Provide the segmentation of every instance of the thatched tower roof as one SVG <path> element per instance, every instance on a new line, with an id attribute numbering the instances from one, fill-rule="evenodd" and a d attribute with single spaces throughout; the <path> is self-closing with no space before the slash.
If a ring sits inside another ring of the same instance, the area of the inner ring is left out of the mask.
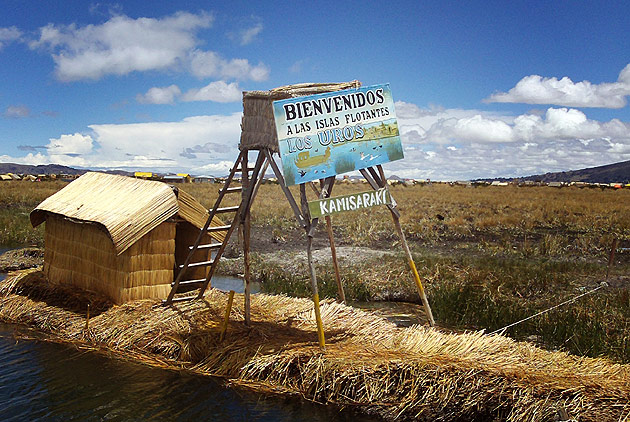
<path id="1" fill-rule="evenodd" d="M 209 216 L 206 209 L 190 195 L 180 190 L 176 191 L 162 182 L 150 181 L 115 175 L 93 172 L 88 172 L 39 204 L 30 214 L 31 224 L 35 227 L 44 222 L 48 213 L 59 215 L 74 220 L 97 224 L 103 227 L 112 240 L 117 254 L 121 254 L 146 234 L 171 217 L 178 216 L 201 229 Z M 212 225 L 224 225 L 214 217 Z"/>
<path id="2" fill-rule="evenodd" d="M 279 150 L 273 112 L 272 102 L 278 100 L 354 88 L 358 88 L 362 85 L 358 80 L 340 83 L 306 83 L 284 86 L 266 91 L 247 91 L 243 93 L 243 112 L 241 137 L 239 148 L 244 149 L 270 148 L 273 152 Z"/>

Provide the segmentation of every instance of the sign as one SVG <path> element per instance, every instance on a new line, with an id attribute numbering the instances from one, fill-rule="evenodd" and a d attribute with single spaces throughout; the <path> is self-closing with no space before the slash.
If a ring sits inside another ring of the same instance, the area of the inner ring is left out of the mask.
<path id="1" fill-rule="evenodd" d="M 381 164 L 404 158 L 391 92 L 388 84 L 383 84 L 314 95 L 292 98 L 273 102 L 274 116 L 285 182 L 288 185 L 300 184 Z"/>
<path id="2" fill-rule="evenodd" d="M 309 210 L 312 218 L 316 218 L 334 214 L 340 212 L 357 210 L 380 205 L 387 205 L 392 204 L 392 200 L 388 190 L 385 187 L 377 190 L 357 193 L 308 202 Z"/>

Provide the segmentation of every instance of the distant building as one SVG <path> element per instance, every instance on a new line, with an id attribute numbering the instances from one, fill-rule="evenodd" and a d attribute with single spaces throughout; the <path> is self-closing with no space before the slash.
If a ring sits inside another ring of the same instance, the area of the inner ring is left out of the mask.
<path id="1" fill-rule="evenodd" d="M 201 176 L 196 176 L 193 178 L 193 182 L 196 183 L 215 183 L 215 179 L 217 179 L 213 176 L 207 175 L 199 175 Z"/>
<path id="2" fill-rule="evenodd" d="M 153 178 L 153 173 L 151 172 L 135 172 L 134 175 L 135 178 L 145 179 L 149 179 Z"/>
<path id="3" fill-rule="evenodd" d="M 181 177 L 183 181 L 183 183 L 192 183 L 192 177 L 187 173 L 177 173 L 177 176 Z"/>
<path id="4" fill-rule="evenodd" d="M 172 174 L 170 175 L 166 175 L 162 177 L 162 181 L 166 183 L 187 183 L 186 178 L 182 176 L 178 175 L 174 175 Z"/>

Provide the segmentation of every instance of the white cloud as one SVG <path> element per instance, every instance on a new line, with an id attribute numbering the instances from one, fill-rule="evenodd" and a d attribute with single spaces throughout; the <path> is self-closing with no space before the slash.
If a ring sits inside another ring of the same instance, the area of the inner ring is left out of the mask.
<path id="1" fill-rule="evenodd" d="M 0 50 L 9 43 L 21 39 L 22 33 L 15 25 L 10 27 L 0 27 Z"/>
<path id="2" fill-rule="evenodd" d="M 144 94 L 137 94 L 136 99 L 139 103 L 148 104 L 173 104 L 176 100 L 185 102 L 204 101 L 210 101 L 224 103 L 240 101 L 242 97 L 242 93 L 241 89 L 236 82 L 228 83 L 221 81 L 215 81 L 201 88 L 194 88 L 182 93 L 180 89 L 177 85 L 173 85 L 166 87 L 154 87 L 150 89 Z"/>
<path id="3" fill-rule="evenodd" d="M 177 70 L 181 71 L 190 71 L 199 78 L 214 77 L 260 81 L 268 78 L 269 70 L 265 64 L 251 65 L 246 58 L 224 59 L 212 51 L 203 51 L 199 49 L 200 41 L 197 37 L 198 32 L 211 26 L 214 19 L 212 15 L 204 12 L 197 14 L 178 12 L 172 15 L 161 18 L 139 18 L 135 19 L 122 15 L 115 15 L 102 24 L 80 26 L 76 24 L 64 25 L 49 24 L 39 29 L 39 38 L 29 43 L 29 47 L 46 49 L 50 52 L 55 65 L 55 72 L 58 79 L 64 81 L 71 81 L 87 79 L 97 80 L 108 75 L 126 75 L 133 72 Z M 253 39 L 257 32 L 254 27 L 245 38 Z"/>
<path id="4" fill-rule="evenodd" d="M 174 100 L 182 93 L 178 86 L 173 84 L 167 87 L 153 87 L 148 90 L 145 94 L 137 94 L 136 99 L 139 103 L 148 104 L 172 104 L 176 101 Z"/>
<path id="5" fill-rule="evenodd" d="M 307 62 L 304 60 L 298 60 L 289 67 L 289 72 L 292 73 L 301 73 L 304 65 Z"/>
<path id="6" fill-rule="evenodd" d="M 191 70 L 194 75 L 200 78 L 216 77 L 230 79 L 262 81 L 267 79 L 269 75 L 269 68 L 265 65 L 261 63 L 253 67 L 246 59 L 236 59 L 228 60 L 224 59 L 214 52 L 210 51 L 201 51 L 197 50 L 192 53 L 190 62 L 191 66 Z"/>
<path id="7" fill-rule="evenodd" d="M 253 26 L 245 29 L 240 32 L 239 36 L 241 45 L 245 45 L 249 44 L 255 40 L 258 35 L 263 31 L 263 25 L 260 21 Z"/>
<path id="8" fill-rule="evenodd" d="M 240 137 L 241 112 L 228 115 L 193 116 L 174 122 L 155 122 L 147 123 L 91 125 L 90 127 L 94 132 L 94 138 L 100 147 L 92 156 L 93 162 L 105 167 L 131 168 L 180 169 L 194 172 L 198 168 L 212 162 L 235 159 L 238 151 L 237 147 Z M 181 154 L 188 149 L 197 149 L 201 145 L 207 144 L 210 138 L 214 144 L 225 146 L 222 148 L 215 148 L 213 153 L 200 156 Z"/>
<path id="9" fill-rule="evenodd" d="M 242 91 L 236 82 L 228 84 L 223 81 L 215 81 L 201 88 L 188 90 L 186 93 L 181 96 L 181 101 L 189 102 L 196 101 L 211 101 L 224 103 L 240 101 L 242 97 Z"/>
<path id="10" fill-rule="evenodd" d="M 460 119 L 452 126 L 452 134 L 453 138 L 463 141 L 480 142 L 512 142 L 512 128 L 503 121 L 499 120 L 485 118 L 478 114 L 472 117 Z"/>
<path id="11" fill-rule="evenodd" d="M 209 27 L 214 19 L 210 14 L 202 13 L 197 15 L 183 12 L 179 12 L 161 19 L 147 18 L 132 19 L 126 16 L 115 16 L 101 25 L 89 25 L 80 27 L 75 24 L 65 25 L 56 25 L 50 24 L 40 29 L 39 40 L 31 42 L 31 48 L 49 47 L 56 65 L 56 73 L 59 80 L 69 81 L 83 79 L 98 79 L 108 74 L 123 75 L 136 71 L 161 70 L 177 67 L 186 58 L 188 53 L 199 43 L 194 36 L 199 29 Z"/>
<path id="12" fill-rule="evenodd" d="M 543 115 L 529 114 L 510 116 L 489 113 L 476 110 L 446 109 L 435 107 L 424 109 L 408 103 L 396 102 L 396 110 L 403 144 L 405 148 L 405 159 L 384 165 L 387 171 L 403 177 L 429 178 L 441 180 L 520 176 L 596 166 L 630 159 L 630 124 L 616 119 L 604 122 L 589 119 L 579 110 L 563 108 L 549 108 Z"/>
<path id="13" fill-rule="evenodd" d="M 78 155 L 87 154 L 92 151 L 93 143 L 92 137 L 88 135 L 84 135 L 77 133 L 70 135 L 62 135 L 58 138 L 51 138 L 47 146 L 48 154 L 51 155 Z"/>
<path id="14" fill-rule="evenodd" d="M 212 175 L 223 175 L 228 174 L 234 163 L 233 161 L 229 161 L 221 161 L 217 163 L 213 163 L 205 165 L 199 168 L 200 172 L 204 172 L 209 173 Z"/>
<path id="15" fill-rule="evenodd" d="M 229 168 L 237 157 L 240 134 L 241 112 L 228 115 L 212 115 L 188 117 L 180 121 L 124 124 L 91 125 L 92 133 L 88 135 L 78 134 L 67 134 L 49 140 L 45 153 L 29 153 L 23 157 L 0 156 L 0 161 L 34 165 L 55 163 L 74 167 L 156 171 L 160 172 L 183 171 L 198 174 L 206 173 L 215 168 L 217 176 L 226 173 L 218 170 Z"/>
<path id="16" fill-rule="evenodd" d="M 609 83 L 593 84 L 588 81 L 574 82 L 566 76 L 560 79 L 554 77 L 548 78 L 537 75 L 526 76 L 522 79 L 511 89 L 507 93 L 503 92 L 495 93 L 484 101 L 489 102 L 519 103 L 536 104 L 549 104 L 573 107 L 587 107 L 620 108 L 625 107 L 627 103 L 627 98 L 630 94 L 630 63 L 620 72 L 617 82 Z"/>
<path id="17" fill-rule="evenodd" d="M 29 117 L 31 113 L 29 108 L 25 106 L 21 105 L 9 105 L 3 114 L 5 118 L 16 119 Z"/>
<path id="18" fill-rule="evenodd" d="M 29 152 L 26 156 L 20 157 L 14 157 L 7 155 L 0 155 L 0 162 L 7 162 L 19 164 L 32 165 L 41 165 L 50 164 L 50 158 L 46 155 L 40 153 L 34 154 Z"/>

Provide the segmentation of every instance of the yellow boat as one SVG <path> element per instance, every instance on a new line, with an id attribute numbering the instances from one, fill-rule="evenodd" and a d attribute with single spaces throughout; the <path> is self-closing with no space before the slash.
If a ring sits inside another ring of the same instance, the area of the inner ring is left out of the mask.
<path id="1" fill-rule="evenodd" d="M 328 146 L 325 153 L 321 155 L 311 156 L 309 151 L 300 152 L 295 160 L 295 165 L 299 168 L 304 168 L 313 166 L 325 163 L 329 160 L 331 155 L 331 150 Z"/>

